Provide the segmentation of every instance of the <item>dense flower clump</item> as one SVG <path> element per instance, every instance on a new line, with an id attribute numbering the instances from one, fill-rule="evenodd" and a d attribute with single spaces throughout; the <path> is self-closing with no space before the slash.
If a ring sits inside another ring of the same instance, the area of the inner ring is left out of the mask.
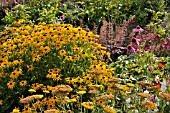
<path id="1" fill-rule="evenodd" d="M 164 59 L 165 64 L 160 64 L 163 60 L 157 61 L 159 60 L 154 61 L 155 57 L 147 53 L 143 53 L 142 55 L 134 54 L 135 58 L 133 58 L 133 54 L 130 56 L 122 56 L 114 63 L 108 64 L 111 62 L 110 53 L 105 50 L 107 48 L 98 43 L 98 35 L 96 35 L 91 32 L 87 32 L 79 28 L 75 28 L 69 24 L 51 24 L 41 23 L 38 25 L 27 25 L 19 27 L 9 27 L 5 29 L 0 34 L 0 78 L 1 85 L 0 90 L 0 109 L 3 112 L 21 112 L 25 113 L 36 112 L 52 113 L 55 112 L 59 113 L 62 112 L 68 113 L 77 112 L 94 112 L 99 113 L 103 112 L 114 113 L 121 110 L 127 109 L 131 112 L 133 112 L 137 109 L 140 113 L 147 110 L 154 110 L 159 108 L 158 101 L 155 101 L 158 97 L 164 101 L 169 100 L 163 96 L 165 95 L 169 95 L 169 92 L 163 93 L 163 86 L 160 80 L 162 74 L 164 73 L 164 79 L 168 80 L 168 66 L 169 64 L 168 59 Z M 148 56 L 145 60 L 143 56 Z M 104 59 L 106 55 L 108 59 Z M 140 66 L 144 64 L 144 68 Z M 155 76 L 155 74 L 159 74 L 159 76 Z M 144 76 L 144 73 L 149 74 Z M 137 98 L 139 101 L 135 102 Z M 148 70 L 152 70 L 149 73 Z"/>
<path id="2" fill-rule="evenodd" d="M 1 90 L 3 94 L 0 98 L 3 100 L 7 99 L 8 101 L 4 101 L 2 105 L 3 110 L 4 108 L 11 103 L 11 106 L 18 102 L 15 101 L 20 99 L 18 98 L 22 96 L 27 96 L 30 94 L 28 91 L 32 92 L 45 93 L 49 93 L 56 94 L 53 92 L 57 92 L 57 94 L 63 91 L 62 89 L 67 87 L 62 87 L 56 90 L 60 84 L 66 84 L 71 85 L 74 90 L 70 90 L 64 89 L 65 97 L 69 91 L 75 92 L 88 89 L 88 85 L 94 88 L 93 84 L 97 84 L 106 83 L 110 77 L 112 79 L 112 68 L 107 68 L 106 62 L 103 62 L 103 55 L 110 55 L 104 50 L 107 49 L 94 41 L 99 37 L 91 32 L 87 32 L 79 28 L 74 28 L 69 24 L 47 24 L 43 23 L 39 25 L 26 26 L 18 27 L 10 27 L 6 29 L 0 34 L 1 38 L 0 53 L 1 54 L 0 61 L 1 61 L 0 68 L 0 80 L 2 84 Z M 55 103 L 51 103 L 50 98 L 54 101 L 54 96 L 48 98 L 49 102 L 44 100 L 45 103 L 42 101 L 39 107 L 37 105 L 37 109 L 43 108 L 46 109 L 54 108 L 57 102 Z M 32 98 L 28 98 L 26 97 L 26 103 L 32 101 Z M 55 98 L 58 99 L 58 103 L 62 103 L 61 102 L 60 98 Z M 11 97 L 16 93 L 18 97 Z M 11 98 L 13 102 L 8 102 Z M 100 74 L 96 74 L 99 70 Z M 39 104 L 38 100 L 35 104 Z M 26 106 L 24 106 L 25 111 Z M 25 102 L 25 100 L 21 102 Z"/>

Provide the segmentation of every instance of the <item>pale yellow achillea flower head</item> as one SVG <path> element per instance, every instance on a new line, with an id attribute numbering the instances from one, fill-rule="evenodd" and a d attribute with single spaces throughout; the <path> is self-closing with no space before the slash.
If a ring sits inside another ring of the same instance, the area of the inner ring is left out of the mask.
<path id="1" fill-rule="evenodd" d="M 86 91 L 78 91 L 77 94 L 82 95 L 86 93 Z"/>
<path id="2" fill-rule="evenodd" d="M 27 90 L 31 93 L 36 92 L 36 90 L 32 89 Z"/>
<path id="3" fill-rule="evenodd" d="M 72 99 L 68 99 L 67 102 L 70 103 L 78 101 L 74 98 Z"/>
<path id="4" fill-rule="evenodd" d="M 18 108 L 14 108 L 16 109 L 13 109 L 12 113 L 20 113 L 20 110 Z"/>

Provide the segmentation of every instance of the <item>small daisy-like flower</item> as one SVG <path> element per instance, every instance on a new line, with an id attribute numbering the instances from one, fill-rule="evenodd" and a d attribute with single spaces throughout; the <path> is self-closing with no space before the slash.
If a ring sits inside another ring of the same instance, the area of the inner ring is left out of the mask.
<path id="1" fill-rule="evenodd" d="M 21 85 L 19 86 L 24 86 L 28 83 L 27 82 L 26 80 L 22 80 L 19 84 Z"/>
<path id="2" fill-rule="evenodd" d="M 72 61 L 72 56 L 67 56 L 66 55 L 65 60 Z"/>
<path id="3" fill-rule="evenodd" d="M 66 54 L 66 51 L 64 50 L 60 50 L 59 52 L 60 56 L 62 56 Z"/>
<path id="4" fill-rule="evenodd" d="M 29 71 L 31 71 L 35 68 L 34 67 L 33 65 L 29 65 L 27 66 L 28 70 Z"/>
<path id="5" fill-rule="evenodd" d="M 128 54 L 135 53 L 136 53 L 135 49 L 133 48 L 131 44 L 130 43 L 127 47 L 127 52 Z"/>
<path id="6" fill-rule="evenodd" d="M 82 91 L 86 91 L 87 90 L 86 86 L 82 85 L 81 85 L 77 88 Z"/>
<path id="7" fill-rule="evenodd" d="M 15 82 L 12 80 L 8 82 L 7 85 L 9 89 L 13 89 L 15 85 Z"/>
<path id="8" fill-rule="evenodd" d="M 47 108 L 48 109 L 55 109 L 55 103 L 48 103 Z"/>
<path id="9" fill-rule="evenodd" d="M 140 42 L 140 39 L 138 39 L 134 37 L 132 37 L 131 42 L 132 46 L 135 45 L 137 45 L 138 46 Z"/>
<path id="10" fill-rule="evenodd" d="M 41 57 L 38 55 L 32 58 L 32 60 L 33 62 L 38 61 L 40 61 Z"/>
<path id="11" fill-rule="evenodd" d="M 3 103 L 3 100 L 0 100 L 0 105 L 4 104 Z"/>
<path id="12" fill-rule="evenodd" d="M 18 73 L 14 71 L 14 72 L 11 73 L 10 76 L 13 80 L 14 79 L 18 78 L 19 74 L 20 73 Z"/>

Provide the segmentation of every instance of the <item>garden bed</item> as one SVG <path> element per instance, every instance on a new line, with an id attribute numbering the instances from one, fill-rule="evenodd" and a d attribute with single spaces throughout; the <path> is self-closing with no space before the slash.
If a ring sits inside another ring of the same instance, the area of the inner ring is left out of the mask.
<path id="1" fill-rule="evenodd" d="M 72 2 L 68 1 L 63 2 L 56 0 L 43 0 L 41 1 L 31 0 L 29 1 L 20 1 L 10 8 L 4 8 L 4 14 L 1 16 L 3 24 L 1 28 L 0 37 L 0 109 L 1 113 L 40 113 L 80 113 L 145 113 L 168 113 L 170 108 L 169 106 L 170 96 L 170 40 L 169 25 L 164 23 L 170 22 L 169 17 L 170 13 L 163 10 L 168 7 L 169 2 L 163 0 L 159 3 L 155 0 L 154 3 L 147 0 L 146 5 L 141 1 L 134 0 L 126 2 L 122 0 L 115 2 L 114 0 L 108 1 L 102 0 L 76 1 Z M 140 8 L 136 9 L 137 4 Z"/>

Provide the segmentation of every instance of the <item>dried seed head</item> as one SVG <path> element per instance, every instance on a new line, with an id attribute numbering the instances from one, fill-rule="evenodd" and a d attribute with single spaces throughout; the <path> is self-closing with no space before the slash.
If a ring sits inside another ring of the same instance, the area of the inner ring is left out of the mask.
<path id="1" fill-rule="evenodd" d="M 117 83 L 121 81 L 121 79 L 119 78 L 111 78 L 113 79 L 109 79 L 108 82 L 111 83 Z"/>
<path id="2" fill-rule="evenodd" d="M 110 100 L 114 98 L 114 96 L 112 95 L 104 95 L 99 97 L 98 98 L 97 96 L 96 101 L 105 100 Z"/>
<path id="3" fill-rule="evenodd" d="M 28 97 L 21 99 L 20 98 L 20 103 L 21 103 L 25 104 L 30 102 L 34 99 L 33 98 L 32 99 L 29 95 Z"/>
<path id="4" fill-rule="evenodd" d="M 91 90 L 87 93 L 92 94 L 99 94 L 101 92 L 97 90 Z"/>
<path id="5" fill-rule="evenodd" d="M 138 81 L 137 84 L 144 86 L 150 86 L 152 84 L 150 82 Z"/>

